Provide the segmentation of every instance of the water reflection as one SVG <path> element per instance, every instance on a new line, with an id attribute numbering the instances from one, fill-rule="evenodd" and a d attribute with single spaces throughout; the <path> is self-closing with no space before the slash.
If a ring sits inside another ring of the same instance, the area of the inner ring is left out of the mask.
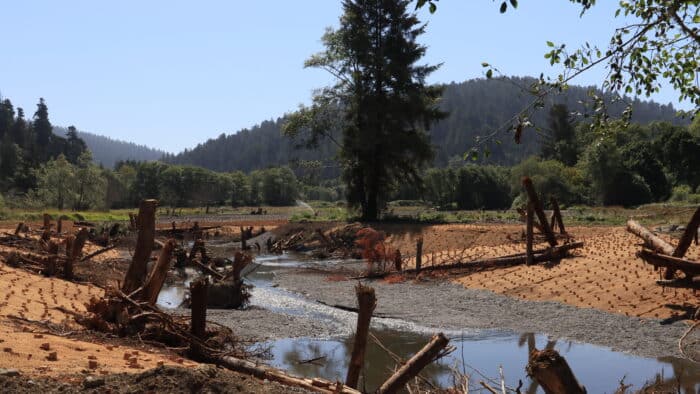
<path id="1" fill-rule="evenodd" d="M 437 386 L 448 387 L 454 384 L 453 369 L 472 376 L 471 382 L 476 385 L 479 380 L 485 380 L 499 376 L 498 366 L 503 365 L 507 386 L 515 388 L 522 379 L 523 385 L 522 392 L 532 394 L 541 392 L 537 384 L 526 377 L 525 368 L 529 352 L 534 348 L 556 349 L 565 357 L 580 381 L 592 393 L 612 393 L 618 388 L 621 378 L 627 384 L 632 384 L 634 389 L 641 389 L 648 381 L 663 381 L 673 388 L 678 380 L 684 393 L 696 393 L 700 387 L 700 368 L 690 361 L 669 357 L 657 359 L 642 358 L 596 346 L 552 339 L 542 335 L 524 334 L 519 336 L 503 335 L 480 339 L 452 337 L 452 344 L 457 347 L 454 353 L 425 369 L 421 375 Z M 272 364 L 298 375 L 344 381 L 353 339 L 323 340 L 303 338 L 272 341 Z M 390 375 L 395 362 L 386 352 L 370 341 L 367 348 L 363 386 L 370 391 L 374 390 Z M 405 360 L 428 342 L 429 337 L 410 333 L 384 330 L 372 331 L 385 346 Z"/>

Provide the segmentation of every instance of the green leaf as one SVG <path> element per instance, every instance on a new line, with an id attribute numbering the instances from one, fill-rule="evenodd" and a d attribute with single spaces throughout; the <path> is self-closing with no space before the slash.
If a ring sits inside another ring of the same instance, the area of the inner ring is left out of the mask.
<path id="1" fill-rule="evenodd" d="M 493 71 L 492 69 L 488 69 L 486 73 L 486 77 L 489 79 L 491 79 L 493 75 Z"/>
<path id="2" fill-rule="evenodd" d="M 505 2 L 503 2 L 500 7 L 500 13 L 505 13 L 507 9 L 507 3 Z"/>
<path id="3" fill-rule="evenodd" d="M 553 42 L 549 41 L 545 42 L 547 43 L 547 46 L 552 47 L 554 47 L 555 46 Z"/>
<path id="4" fill-rule="evenodd" d="M 429 10 L 431 14 L 435 13 L 435 12 L 437 8 L 436 4 L 431 2 L 429 6 Z"/>
<path id="5" fill-rule="evenodd" d="M 517 8 L 518 5 L 517 0 L 510 0 L 510 4 L 511 4 L 513 8 Z"/>
<path id="6" fill-rule="evenodd" d="M 488 67 L 489 65 L 490 64 L 486 62 L 482 62 L 482 67 Z"/>

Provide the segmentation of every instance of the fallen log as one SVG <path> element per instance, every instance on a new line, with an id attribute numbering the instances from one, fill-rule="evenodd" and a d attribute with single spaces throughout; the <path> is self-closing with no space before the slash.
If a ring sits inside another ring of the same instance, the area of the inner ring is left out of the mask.
<path id="1" fill-rule="evenodd" d="M 668 280 L 664 279 L 658 280 L 656 282 L 657 284 L 665 287 L 678 288 L 687 288 L 696 289 L 700 288 L 700 275 L 697 275 L 690 278 L 677 278 Z"/>
<path id="2" fill-rule="evenodd" d="M 225 275 L 202 263 L 196 260 L 191 260 L 190 262 L 194 265 L 212 275 L 218 279 L 220 280 L 225 278 Z"/>
<path id="3" fill-rule="evenodd" d="M 127 294 L 131 293 L 142 285 L 147 273 L 147 264 L 150 260 L 151 253 L 154 245 L 155 229 L 155 213 L 158 202 L 155 200 L 143 200 L 140 205 L 138 216 L 135 217 L 136 226 L 138 229 L 138 235 L 134 254 L 122 287 L 122 291 Z"/>
<path id="4" fill-rule="evenodd" d="M 556 238 L 550 227 L 537 194 L 532 183 L 532 180 L 528 177 L 523 177 L 522 183 L 528 195 L 529 201 L 533 204 L 533 208 L 538 217 L 541 227 L 547 240 L 552 247 L 556 246 L 557 244 Z"/>
<path id="5" fill-rule="evenodd" d="M 687 278 L 696 275 L 700 275 L 700 262 L 697 262 L 681 258 L 666 255 L 647 249 L 637 252 L 637 256 L 646 262 L 656 267 L 662 267 L 674 271 L 679 270 L 685 273 Z"/>
<path id="6" fill-rule="evenodd" d="M 97 256 L 107 252 L 116 248 L 119 245 L 116 243 L 112 245 L 105 248 L 100 249 L 83 257 L 80 261 L 86 261 Z"/>
<path id="7" fill-rule="evenodd" d="M 675 248 L 662 239 L 657 236 L 633 219 L 627 222 L 627 231 L 639 237 L 645 241 L 645 245 L 649 248 L 667 255 L 673 255 Z"/>
<path id="8" fill-rule="evenodd" d="M 422 268 L 422 271 L 443 270 L 466 268 L 484 268 L 501 267 L 525 264 L 527 263 L 527 253 L 495 258 L 476 260 L 468 262 L 462 262 L 451 264 L 433 265 Z M 533 262 L 543 262 L 561 259 L 566 256 L 567 252 L 573 249 L 584 247 L 584 242 L 573 242 L 567 244 L 533 252 Z M 411 269 L 409 270 L 404 270 L 405 273 L 412 273 L 416 271 Z"/>
<path id="9" fill-rule="evenodd" d="M 299 387 L 314 392 L 326 394 L 360 394 L 362 393 L 339 382 L 332 382 L 324 379 L 316 378 L 311 379 L 296 377 L 278 369 L 263 365 L 256 364 L 250 361 L 244 360 L 229 356 L 224 356 L 215 360 L 217 364 L 237 372 L 248 374 L 262 380 L 276 381 L 282 384 L 294 387 Z"/>
<path id="10" fill-rule="evenodd" d="M 417 375 L 424 367 L 433 362 L 444 348 L 448 345 L 449 341 L 441 332 L 433 337 L 429 343 L 427 344 L 394 373 L 391 377 L 384 382 L 377 391 L 378 394 L 382 394 L 395 393 L 402 389 L 408 381 Z"/>
<path id="11" fill-rule="evenodd" d="M 373 311 L 376 307 L 376 300 L 375 289 L 359 283 L 355 288 L 359 310 L 357 318 L 357 323 L 352 352 L 348 368 L 345 385 L 357 389 L 360 373 L 364 364 L 364 359 L 370 323 Z"/>
<path id="12" fill-rule="evenodd" d="M 543 389 L 546 394 L 585 394 L 586 390 L 577 380 L 565 359 L 555 350 L 541 350 L 534 349 L 529 356 L 529 361 L 526 368 L 527 374 L 535 380 Z"/>

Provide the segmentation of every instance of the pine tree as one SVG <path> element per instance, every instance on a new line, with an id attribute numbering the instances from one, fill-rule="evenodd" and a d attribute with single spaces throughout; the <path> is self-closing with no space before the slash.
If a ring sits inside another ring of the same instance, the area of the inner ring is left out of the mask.
<path id="1" fill-rule="evenodd" d="M 33 131 L 36 137 L 35 141 L 37 158 L 41 162 L 45 162 L 50 156 L 49 150 L 52 133 L 52 126 L 49 120 L 48 109 L 43 98 L 40 98 L 33 120 Z"/>
<path id="2" fill-rule="evenodd" d="M 339 107 L 344 110 L 340 156 L 343 166 L 343 177 L 348 188 L 347 199 L 351 206 L 360 208 L 363 220 L 376 220 L 391 190 L 399 181 L 405 185 L 420 185 L 419 171 L 434 157 L 427 131 L 432 123 L 446 116 L 436 106 L 442 89 L 425 85 L 425 78 L 440 66 L 415 65 L 425 54 L 426 48 L 415 41 L 426 29 L 414 15 L 408 12 L 409 0 L 344 0 L 340 29 L 327 31 L 323 38 L 326 49 L 307 61 L 307 67 L 317 67 L 330 71 L 337 79 L 337 85 L 324 90 L 314 98 L 314 107 L 303 109 L 292 118 L 286 131 L 293 135 L 303 128 L 309 128 L 317 135 L 330 133 L 331 123 L 328 108 Z"/>

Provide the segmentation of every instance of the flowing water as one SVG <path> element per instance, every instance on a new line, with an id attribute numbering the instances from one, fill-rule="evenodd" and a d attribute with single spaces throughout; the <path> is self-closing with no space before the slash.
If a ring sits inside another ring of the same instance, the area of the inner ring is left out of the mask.
<path id="1" fill-rule="evenodd" d="M 465 326 L 462 330 L 443 331 L 450 339 L 455 351 L 424 370 L 422 376 L 437 386 L 451 387 L 457 374 L 471 375 L 472 382 L 499 378 L 499 366 L 503 367 L 506 382 L 509 387 L 517 387 L 520 379 L 523 383 L 522 393 L 542 392 L 536 385 L 528 379 L 524 369 L 529 351 L 534 347 L 555 349 L 566 358 L 578 378 L 590 393 L 613 393 L 621 380 L 639 390 L 648 381 L 662 380 L 672 382 L 680 381 L 684 393 L 698 393 L 700 388 L 700 367 L 690 361 L 671 357 L 657 359 L 640 357 L 594 345 L 553 338 L 541 334 L 508 332 L 493 330 L 471 329 Z M 299 256 L 284 255 L 280 256 L 260 256 L 255 260 L 259 265 L 247 276 L 254 286 L 250 304 L 279 313 L 301 316 L 323 322 L 335 335 L 330 338 L 285 338 L 267 342 L 272 355 L 270 364 L 302 376 L 321 377 L 333 380 L 344 380 L 352 344 L 352 331 L 355 324 L 356 314 L 325 305 L 272 285 L 272 277 L 290 268 L 327 268 L 345 262 L 336 260 L 309 261 Z M 406 359 L 428 342 L 434 329 L 398 319 L 384 318 L 372 318 L 372 332 L 384 346 L 401 358 Z M 396 364 L 384 350 L 370 339 L 367 349 L 363 383 L 368 390 L 373 390 L 391 374 L 390 368 Z M 177 307 L 185 293 L 185 286 L 181 285 L 165 288 L 158 300 L 163 307 Z"/>

